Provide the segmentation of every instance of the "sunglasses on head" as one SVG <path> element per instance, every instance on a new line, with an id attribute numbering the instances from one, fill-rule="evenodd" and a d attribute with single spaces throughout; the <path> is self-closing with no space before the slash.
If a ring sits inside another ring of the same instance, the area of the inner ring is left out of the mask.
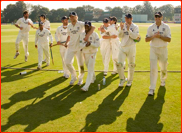
<path id="1" fill-rule="evenodd" d="M 155 18 L 161 18 L 161 16 L 157 15 L 155 15 Z"/>

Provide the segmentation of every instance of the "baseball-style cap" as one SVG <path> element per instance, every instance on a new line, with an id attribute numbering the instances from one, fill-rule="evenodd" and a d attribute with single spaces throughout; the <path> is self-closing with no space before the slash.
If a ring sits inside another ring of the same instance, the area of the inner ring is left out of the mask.
<path id="1" fill-rule="evenodd" d="M 39 25 L 43 25 L 43 22 L 39 22 Z"/>
<path id="2" fill-rule="evenodd" d="M 85 25 L 92 26 L 91 22 L 89 21 L 85 21 Z"/>
<path id="3" fill-rule="evenodd" d="M 46 18 L 46 15 L 43 14 L 38 17 L 42 17 Z"/>
<path id="4" fill-rule="evenodd" d="M 104 18 L 103 21 L 103 23 L 108 23 L 109 21 L 109 19 L 108 18 Z"/>
<path id="5" fill-rule="evenodd" d="M 125 15 L 125 17 L 130 18 L 132 18 L 132 14 L 129 13 Z"/>
<path id="6" fill-rule="evenodd" d="M 160 12 L 155 12 L 155 16 L 157 16 L 161 17 L 162 15 L 162 13 Z"/>
<path id="7" fill-rule="evenodd" d="M 66 16 L 62 17 L 62 19 L 60 20 L 70 19 Z"/>
<path id="8" fill-rule="evenodd" d="M 77 13 L 75 12 L 70 12 L 69 16 L 77 16 Z"/>
<path id="9" fill-rule="evenodd" d="M 109 16 L 109 19 L 114 21 L 117 22 L 117 18 L 115 16 L 111 16 L 110 18 Z"/>

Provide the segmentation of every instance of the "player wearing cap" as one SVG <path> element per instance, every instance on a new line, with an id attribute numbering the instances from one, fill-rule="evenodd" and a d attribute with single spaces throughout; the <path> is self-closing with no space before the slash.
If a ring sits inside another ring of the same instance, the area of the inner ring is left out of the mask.
<path id="1" fill-rule="evenodd" d="M 104 30 L 101 29 L 102 32 L 108 32 L 110 36 L 111 36 L 115 35 L 114 36 L 113 38 L 111 37 L 110 40 L 112 52 L 113 66 L 114 67 L 113 70 L 112 74 L 116 74 L 117 72 L 117 66 L 116 66 L 118 58 L 119 46 L 119 41 L 117 28 L 116 24 L 117 22 L 117 18 L 114 16 L 113 16 L 108 18 L 110 18 L 110 26 L 106 28 L 104 28 Z"/>
<path id="2" fill-rule="evenodd" d="M 49 66 L 50 62 L 49 47 L 49 39 L 50 37 L 51 45 L 52 47 L 53 40 L 52 36 L 49 30 L 48 30 L 44 28 L 43 29 L 43 24 L 41 21 L 39 24 L 39 28 L 36 32 L 35 39 L 35 48 L 38 48 L 38 65 L 37 69 L 39 70 L 43 68 L 40 67 L 42 66 L 43 52 L 44 52 L 46 59 L 47 66 Z"/>
<path id="3" fill-rule="evenodd" d="M 115 38 L 118 36 L 114 35 L 110 36 L 109 33 L 110 32 L 101 32 L 103 31 L 99 32 L 101 33 L 100 46 L 100 48 L 102 56 L 104 67 L 104 76 L 106 76 L 108 71 L 110 59 L 111 51 L 112 49 L 110 41 L 111 38 Z M 104 18 L 103 21 L 103 26 L 102 26 L 98 29 L 101 30 L 105 28 L 106 30 L 110 25 L 109 20 L 108 18 Z"/>
<path id="4" fill-rule="evenodd" d="M 24 11 L 23 13 L 23 17 L 19 19 L 18 20 L 15 24 L 16 27 L 20 29 L 15 43 L 16 53 L 14 57 L 15 60 L 20 53 L 19 52 L 19 44 L 21 41 L 22 39 L 23 41 L 23 46 L 25 53 L 25 61 L 29 60 L 28 59 L 29 54 L 28 49 L 28 42 L 29 36 L 30 26 L 35 29 L 35 26 L 34 28 L 33 23 L 31 19 L 27 17 L 29 17 L 29 15 L 28 11 Z"/>
<path id="5" fill-rule="evenodd" d="M 86 65 L 88 69 L 88 73 L 85 85 L 81 88 L 81 90 L 86 91 L 88 91 L 89 87 L 92 82 L 93 84 L 96 78 L 94 71 L 95 60 L 97 51 L 98 51 L 98 48 L 100 45 L 99 37 L 97 33 L 95 32 L 92 33 L 89 37 L 88 41 L 85 41 L 84 39 L 88 33 L 91 29 L 92 24 L 91 23 L 90 21 L 86 21 L 85 24 L 85 32 L 81 33 L 80 36 L 80 47 L 83 53 L 83 55 Z"/>
<path id="6" fill-rule="evenodd" d="M 64 75 L 65 78 L 69 78 L 69 75 L 70 73 L 65 63 L 65 54 L 67 50 L 67 48 L 63 45 L 65 44 L 61 44 L 61 42 L 65 42 L 67 40 L 68 32 L 67 34 L 68 19 L 70 19 L 66 16 L 65 16 L 61 18 L 63 25 L 58 27 L 55 34 L 55 39 L 57 43 L 57 45 L 60 45 L 60 52 L 62 60 Z"/>
<path id="7" fill-rule="evenodd" d="M 159 65 L 161 69 L 160 74 L 161 82 L 161 86 L 165 86 L 165 81 L 167 77 L 167 67 L 168 53 L 167 46 L 169 41 L 170 43 L 171 39 L 171 32 L 169 26 L 162 21 L 163 17 L 162 13 L 160 12 L 156 12 L 155 15 L 155 23 L 150 26 L 149 27 L 147 31 L 146 39 L 146 42 L 150 42 L 150 84 L 149 91 L 148 95 L 154 95 L 154 91 L 155 91 L 158 74 L 158 68 L 157 63 L 159 60 Z"/>
<path id="8" fill-rule="evenodd" d="M 50 29 L 50 21 L 47 20 L 45 15 L 43 14 L 39 16 L 39 17 L 41 21 L 42 23 L 43 21 L 44 28 L 48 29 L 49 31 Z"/>
<path id="9" fill-rule="evenodd" d="M 79 43 L 80 39 L 80 35 L 83 31 L 84 33 L 84 22 L 78 21 L 78 17 L 76 13 L 77 12 L 71 12 L 69 15 L 71 23 L 71 24 L 68 25 L 68 35 L 67 40 L 65 44 L 66 45 L 68 44 L 67 53 L 66 51 L 65 59 L 66 65 L 71 74 L 71 78 L 70 85 L 73 85 L 74 83 L 77 79 L 76 72 L 73 66 L 73 63 L 74 55 L 76 55 L 78 65 L 79 73 L 79 77 L 78 75 L 79 80 L 77 85 L 81 85 L 83 81 L 84 70 L 84 66 L 83 57 L 82 53 L 79 48 L 80 47 Z M 87 41 L 88 41 L 88 37 L 92 34 L 95 28 L 93 25 L 90 31 L 89 31 L 84 40 Z M 69 44 L 67 43 L 69 42 Z"/>
<path id="10" fill-rule="evenodd" d="M 120 44 L 120 48 L 118 58 L 117 68 L 118 70 L 120 80 L 119 87 L 122 87 L 127 80 L 128 80 L 127 85 L 127 86 L 131 86 L 132 84 L 134 72 L 135 64 L 136 46 L 136 42 L 134 40 L 138 38 L 139 34 L 139 29 L 137 25 L 132 22 L 132 14 L 126 14 L 125 17 L 125 21 L 124 25 L 121 21 L 119 31 L 119 37 L 123 38 L 122 39 Z M 128 79 L 124 77 L 124 63 L 126 56 L 128 60 Z"/>

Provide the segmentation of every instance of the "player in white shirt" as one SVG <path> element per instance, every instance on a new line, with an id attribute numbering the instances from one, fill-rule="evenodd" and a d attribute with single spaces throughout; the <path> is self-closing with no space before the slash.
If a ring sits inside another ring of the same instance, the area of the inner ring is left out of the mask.
<path id="1" fill-rule="evenodd" d="M 23 17 L 19 19 L 18 20 L 15 24 L 16 27 L 20 29 L 15 43 L 16 53 L 14 57 L 15 60 L 20 53 L 19 52 L 19 44 L 21 41 L 22 39 L 23 41 L 23 46 L 25 53 L 25 61 L 29 60 L 28 59 L 29 54 L 28 49 L 28 44 L 29 36 L 30 26 L 35 29 L 35 26 L 34 28 L 33 23 L 31 19 L 27 17 L 29 17 L 29 15 L 28 11 L 24 11 L 23 13 Z"/>
<path id="2" fill-rule="evenodd" d="M 49 47 L 49 37 L 51 42 L 50 46 L 52 46 L 53 40 L 52 36 L 49 30 L 48 30 L 44 28 L 43 29 L 43 24 L 41 21 L 39 24 L 39 28 L 36 32 L 35 39 L 35 48 L 38 48 L 38 65 L 37 69 L 39 70 L 42 69 L 41 65 L 42 67 L 43 52 L 44 52 L 46 59 L 47 66 L 49 66 L 50 62 Z"/>
<path id="3" fill-rule="evenodd" d="M 119 37 L 123 38 L 121 40 L 119 51 L 117 67 L 119 75 L 120 80 L 119 87 L 122 87 L 127 80 L 128 80 L 127 85 L 127 86 L 131 86 L 132 84 L 134 72 L 135 65 L 136 47 L 136 42 L 134 40 L 138 38 L 139 34 L 139 29 L 137 25 L 132 22 L 132 13 L 131 15 L 130 13 L 125 15 L 125 21 L 124 25 L 121 21 L 119 31 Z M 126 58 L 127 56 L 128 62 L 128 79 L 124 77 L 124 62 Z"/>
<path id="4" fill-rule="evenodd" d="M 88 73 L 85 85 L 81 88 L 81 90 L 86 91 L 88 91 L 89 87 L 92 82 L 93 84 L 96 79 L 96 75 L 95 77 L 94 69 L 96 56 L 96 54 L 98 50 L 99 45 L 100 47 L 100 42 L 98 34 L 95 32 L 92 33 L 89 37 L 89 38 L 87 42 L 85 41 L 84 40 L 85 37 L 91 29 L 91 25 L 92 26 L 91 22 L 87 21 L 85 23 L 85 32 L 81 33 L 80 38 L 80 47 L 82 51 L 86 66 L 87 66 L 88 72 Z"/>
<path id="5" fill-rule="evenodd" d="M 119 45 L 119 41 L 117 27 L 116 28 L 117 18 L 115 16 L 111 16 L 113 17 L 110 17 L 110 26 L 100 30 L 102 31 L 100 32 L 106 32 L 106 33 L 108 32 L 110 36 L 112 36 L 110 39 L 111 50 L 112 54 L 113 66 L 113 70 L 112 74 L 116 74 L 117 72 L 117 63 L 118 59 Z M 108 75 L 106 74 L 108 73 L 104 74 L 104 75 Z"/>
<path id="6" fill-rule="evenodd" d="M 81 85 L 83 81 L 84 69 L 84 64 L 83 57 L 82 53 L 79 48 L 80 46 L 79 42 L 80 40 L 80 35 L 83 31 L 84 33 L 84 22 L 78 21 L 78 17 L 76 13 L 77 12 L 71 12 L 69 15 L 71 23 L 71 24 L 68 25 L 68 33 L 67 42 L 64 44 L 66 45 L 68 44 L 67 53 L 66 51 L 65 59 L 66 65 L 71 74 L 71 78 L 70 85 L 73 85 L 74 83 L 77 79 L 76 72 L 73 66 L 74 57 L 76 54 L 77 61 L 79 72 L 79 77 L 78 75 L 79 80 L 77 85 Z M 91 29 L 89 32 L 86 36 L 84 40 L 87 41 L 88 41 L 88 37 L 92 34 L 95 28 L 93 25 Z M 69 44 L 67 43 L 69 42 Z"/>
<path id="7" fill-rule="evenodd" d="M 65 78 L 69 78 L 70 73 L 65 63 L 65 54 L 67 50 L 67 49 L 64 45 L 64 43 L 62 45 L 61 42 L 64 42 L 67 40 L 68 32 L 67 34 L 68 19 L 70 19 L 66 16 L 64 16 L 63 18 L 62 16 L 62 21 L 63 25 L 58 27 L 55 34 L 55 39 L 57 43 L 57 45 L 60 45 L 60 52 L 62 60 L 64 75 Z"/>
<path id="8" fill-rule="evenodd" d="M 162 21 L 163 17 L 162 13 L 160 12 L 156 12 L 155 15 L 155 23 L 150 26 L 149 27 L 147 31 L 146 39 L 146 42 L 150 42 L 150 84 L 149 91 L 148 95 L 154 95 L 154 91 L 155 91 L 158 74 L 158 68 L 157 63 L 159 60 L 159 65 L 161 69 L 160 73 L 161 85 L 161 86 L 165 86 L 165 81 L 167 77 L 167 67 L 168 61 L 167 63 L 168 57 L 168 53 L 167 46 L 169 41 L 170 43 L 171 39 L 171 32 L 169 26 Z"/>
<path id="9" fill-rule="evenodd" d="M 108 18 L 104 18 L 103 20 L 103 24 L 99 29 L 100 33 L 101 33 L 100 45 L 100 49 L 102 56 L 102 58 L 104 66 L 104 76 L 106 76 L 109 68 L 110 56 L 112 51 L 111 51 L 112 49 L 111 44 L 110 40 L 111 42 L 111 38 L 118 37 L 115 35 L 111 36 L 110 37 L 109 32 L 104 32 L 100 31 L 103 27 L 103 30 L 105 27 L 105 29 L 110 26 L 109 21 L 109 19 Z"/>
<path id="10" fill-rule="evenodd" d="M 42 23 L 43 21 L 44 28 L 48 29 L 49 31 L 50 29 L 50 22 L 47 20 L 45 15 L 43 14 L 39 16 L 39 17 L 41 21 Z"/>

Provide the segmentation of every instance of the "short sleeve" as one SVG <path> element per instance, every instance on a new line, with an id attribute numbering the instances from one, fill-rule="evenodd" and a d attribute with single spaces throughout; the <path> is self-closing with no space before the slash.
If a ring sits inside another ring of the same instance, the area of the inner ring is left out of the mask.
<path id="1" fill-rule="evenodd" d="M 146 38 L 149 37 L 153 36 L 152 35 L 151 29 L 150 26 L 147 30 Z"/>
<path id="2" fill-rule="evenodd" d="M 22 18 L 18 19 L 16 23 L 14 24 L 19 25 L 21 24 L 21 19 Z"/>
<path id="3" fill-rule="evenodd" d="M 165 32 L 166 36 L 166 37 L 171 38 L 171 31 L 169 26 L 167 26 L 166 29 L 166 34 Z"/>

